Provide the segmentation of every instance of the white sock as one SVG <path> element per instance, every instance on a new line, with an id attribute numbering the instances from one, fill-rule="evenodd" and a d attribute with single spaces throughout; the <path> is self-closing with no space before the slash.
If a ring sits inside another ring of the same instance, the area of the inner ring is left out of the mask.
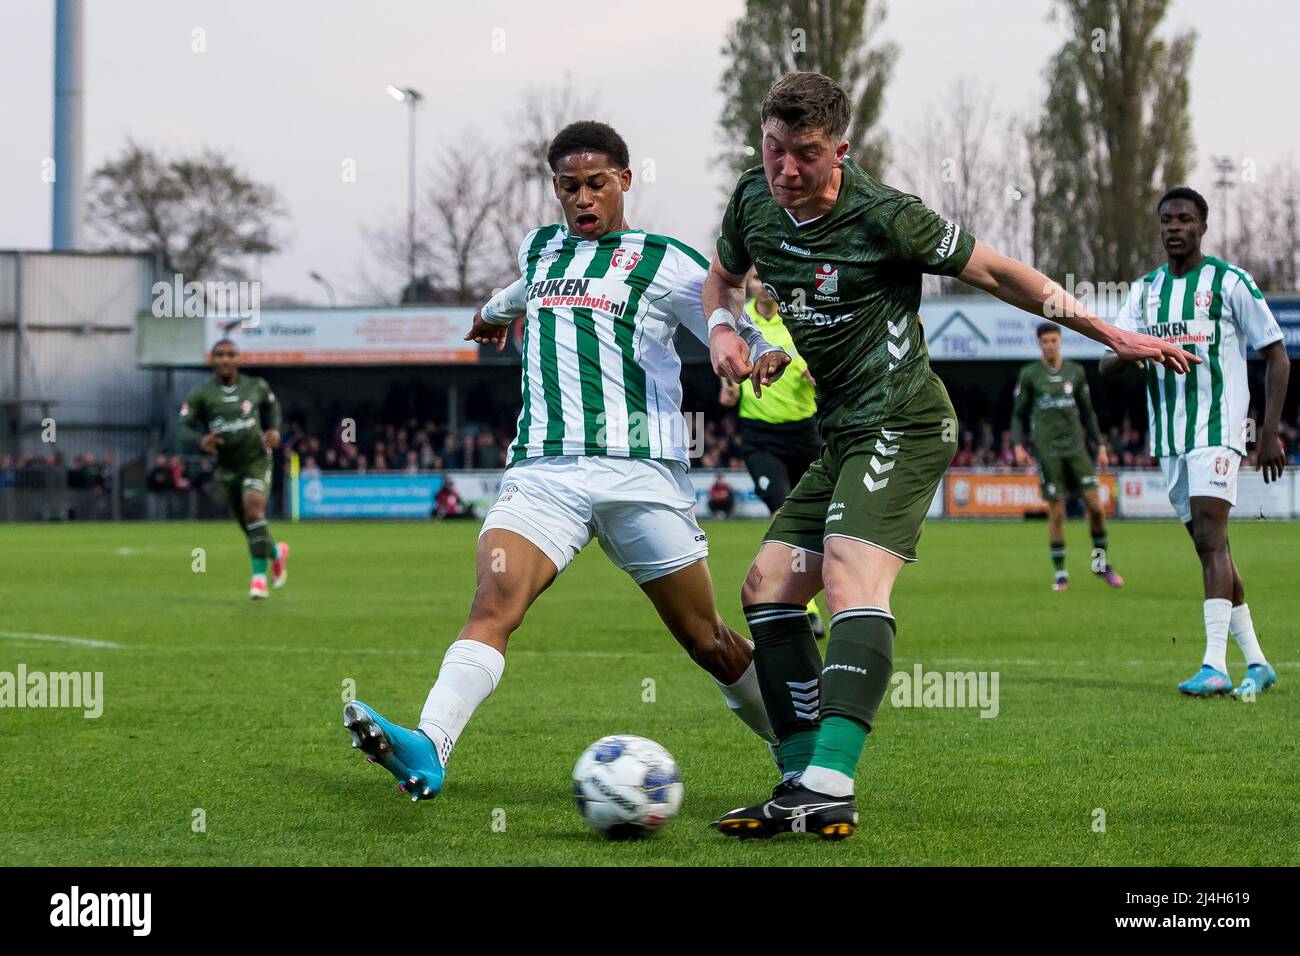
<path id="1" fill-rule="evenodd" d="M 1244 655 L 1247 665 L 1266 664 L 1267 661 L 1258 641 L 1248 605 L 1244 603 L 1231 609 L 1230 632 Z"/>
<path id="2" fill-rule="evenodd" d="M 723 696 L 729 709 L 751 730 L 770 744 L 778 744 L 776 736 L 771 726 L 762 698 L 760 686 L 757 679 L 755 665 L 752 660 L 747 669 L 737 681 L 728 686 L 713 678 Z"/>
<path id="3" fill-rule="evenodd" d="M 474 711 L 493 691 L 501 679 L 505 661 L 503 655 L 493 647 L 478 641 L 461 639 L 452 643 L 446 651 L 435 685 L 430 691 L 420 716 L 419 727 L 434 743 L 441 763 L 446 766 L 452 750 Z"/>
<path id="4" fill-rule="evenodd" d="M 1231 601 L 1226 599 L 1206 599 L 1204 603 L 1204 619 L 1206 634 L 1206 649 L 1203 663 L 1223 673 L 1227 673 L 1226 656 L 1227 639 L 1232 610 Z"/>
<path id="5" fill-rule="evenodd" d="M 852 777 L 838 771 L 810 764 L 803 772 L 799 782 L 801 786 L 814 791 L 836 797 L 845 797 L 854 795 L 854 781 Z"/>

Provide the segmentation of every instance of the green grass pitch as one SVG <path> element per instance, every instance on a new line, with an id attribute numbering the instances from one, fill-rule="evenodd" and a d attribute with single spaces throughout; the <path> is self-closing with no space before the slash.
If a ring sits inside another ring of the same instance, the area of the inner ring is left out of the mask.
<path id="1" fill-rule="evenodd" d="M 0 709 L 0 840 L 7 865 L 480 864 L 876 864 L 1210 865 L 1300 863 L 1299 754 L 1296 699 L 1300 678 L 1300 590 L 1296 586 L 1298 526 L 1255 521 L 1233 524 L 1232 539 L 1263 645 L 1280 672 L 1279 686 L 1254 703 L 1183 698 L 1174 686 L 1198 667 L 1203 646 L 1199 568 L 1185 531 L 1171 523 L 1115 524 L 1111 551 L 1129 586 L 1115 593 L 1087 574 L 1088 537 L 1078 522 L 1068 528 L 1073 588 L 1053 595 L 1043 524 L 930 524 L 896 591 L 896 669 L 998 671 L 1001 712 L 987 720 L 972 709 L 898 709 L 885 702 L 857 776 L 860 829 L 842 844 L 795 836 L 737 844 L 706 829 L 713 815 L 767 793 L 775 778 L 767 751 L 725 709 L 716 688 L 673 643 L 638 590 L 594 546 L 546 593 L 513 641 L 503 681 L 461 737 L 442 796 L 415 806 L 397 792 L 393 779 L 352 750 L 340 720 L 345 681 L 388 717 L 415 720 L 444 649 L 463 622 L 473 586 L 474 526 L 402 524 L 274 525 L 294 549 L 288 586 L 256 606 L 246 596 L 248 562 L 237 528 L 226 523 L 17 526 L 0 528 L 0 671 L 103 671 L 105 707 L 99 720 L 68 710 Z M 616 731 L 646 735 L 664 744 L 680 761 L 686 794 L 682 815 L 651 841 L 611 845 L 585 830 L 570 797 L 570 768 L 587 743 Z M 741 631 L 738 585 L 762 532 L 760 523 L 709 524 L 714 579 L 724 617 Z M 99 648 L 47 638 L 76 637 L 119 645 Z M 206 549 L 206 571 L 192 571 L 194 548 Z M 1228 657 L 1234 679 L 1244 670 L 1232 641 Z M 654 680 L 654 702 L 643 701 L 646 678 Z"/>

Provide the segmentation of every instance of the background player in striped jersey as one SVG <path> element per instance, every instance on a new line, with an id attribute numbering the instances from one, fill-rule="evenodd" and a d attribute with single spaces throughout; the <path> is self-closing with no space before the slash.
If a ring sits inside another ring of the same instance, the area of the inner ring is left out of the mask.
<path id="1" fill-rule="evenodd" d="M 797 72 L 778 79 L 764 98 L 761 115 L 763 165 L 741 175 L 727 208 L 702 298 L 721 361 L 734 338 L 725 333 L 740 315 L 744 275 L 752 264 L 774 294 L 796 344 L 817 382 L 822 452 L 774 518 L 742 589 L 742 604 L 756 644 L 758 674 L 787 775 L 770 799 L 730 811 L 713 823 L 724 833 L 741 837 L 804 830 L 834 839 L 849 835 L 857 823 L 853 776 L 891 674 L 895 621 L 890 609 L 892 588 L 905 563 L 913 561 L 926 512 L 955 449 L 957 420 L 943 383 L 932 370 L 918 313 L 924 272 L 952 275 L 1030 313 L 1060 315 L 1064 324 L 1133 358 L 1152 358 L 1182 372 L 1191 358 L 1177 346 L 1105 324 L 1034 268 L 1000 255 L 911 196 L 876 181 L 848 157 L 849 100 L 842 87 L 821 73 Z M 832 618 L 824 665 L 804 613 L 805 601 L 824 586 Z"/>
<path id="2" fill-rule="evenodd" d="M 1208 203 L 1191 188 L 1181 187 L 1169 190 L 1156 206 L 1162 243 L 1169 261 L 1135 282 L 1116 323 L 1123 330 L 1148 332 L 1203 359 L 1181 381 L 1152 363 L 1146 369 L 1151 454 L 1160 460 L 1172 506 L 1191 534 L 1203 571 L 1206 650 L 1200 670 L 1178 686 L 1183 693 L 1198 696 L 1226 694 L 1253 695 L 1274 686 L 1277 676 L 1259 645 L 1238 568 L 1232 558 L 1228 538 L 1228 517 L 1235 500 L 1239 466 L 1249 439 L 1246 345 L 1255 348 L 1266 361 L 1264 420 L 1256 432 L 1258 465 L 1266 482 L 1281 479 L 1287 458 L 1278 430 L 1290 371 L 1281 329 L 1251 276 L 1244 270 L 1202 252 L 1201 243 L 1207 227 Z M 1234 690 L 1226 665 L 1227 634 L 1232 633 L 1248 664 L 1243 682 Z M 1101 361 L 1102 374 L 1114 374 L 1127 360 L 1109 353 Z"/>
<path id="3" fill-rule="evenodd" d="M 1082 495 L 1088 512 L 1093 547 L 1092 571 L 1114 588 L 1123 587 L 1123 580 L 1109 564 L 1106 523 L 1097 480 L 1085 438 L 1095 449 L 1099 468 L 1109 463 L 1082 365 L 1064 360 L 1061 351 L 1061 327 L 1050 321 L 1039 325 L 1036 333 L 1043 359 L 1024 365 L 1019 374 L 1012 417 L 1012 429 L 1016 463 L 1023 467 L 1030 459 L 1025 447 L 1025 419 L 1030 418 L 1035 457 L 1038 463 L 1042 496 L 1048 505 L 1049 543 L 1054 570 L 1053 591 L 1067 590 L 1069 576 L 1065 566 L 1064 528 L 1067 494 Z"/>
<path id="4" fill-rule="evenodd" d="M 751 270 L 747 279 L 748 299 L 744 306 L 745 314 L 767 341 L 785 350 L 792 358 L 788 372 L 758 395 L 723 376 L 719 402 L 726 407 L 737 407 L 743 456 L 758 495 L 773 515 L 778 510 L 794 486 L 820 454 L 820 439 L 816 424 L 815 382 L 793 344 L 793 340 L 780 315 L 776 301 L 764 288 L 755 271 Z M 809 620 L 817 640 L 825 637 L 825 627 L 814 599 L 807 604 Z"/>
<path id="5" fill-rule="evenodd" d="M 466 339 L 503 348 L 512 319 L 525 314 L 522 373 L 523 401 L 516 438 L 498 498 L 484 519 L 477 550 L 477 586 L 468 620 L 448 650 L 420 717 L 418 732 L 394 725 L 358 700 L 345 706 L 344 721 L 359 747 L 395 775 L 413 800 L 435 797 L 444 783 L 446 761 L 475 708 L 487 698 L 501 679 L 508 640 L 534 601 L 592 538 L 642 588 L 675 638 L 717 683 L 728 705 L 753 731 L 774 743 L 752 662 L 752 644 L 726 626 L 716 611 L 704 535 L 694 517 L 685 422 L 681 412 L 680 362 L 672 338 L 681 323 L 707 342 L 700 297 L 708 262 L 675 239 L 628 228 L 623 199 L 632 182 L 627 145 L 605 124 L 584 121 L 562 129 L 549 146 L 548 159 L 566 222 L 529 231 L 518 253 L 521 278 L 496 295 L 476 316 Z M 779 376 L 790 356 L 768 345 L 750 325 L 727 341 L 726 373 L 739 380 L 751 376 L 755 393 Z"/>
<path id="6" fill-rule="evenodd" d="M 250 598 L 263 600 L 268 596 L 267 573 L 269 565 L 274 588 L 282 587 L 287 578 L 288 545 L 273 540 L 265 511 L 273 480 L 272 451 L 280 445 L 281 410 L 278 401 L 264 378 L 240 374 L 238 346 L 228 338 L 215 343 L 209 354 L 215 377 L 191 389 L 181 408 L 178 435 L 197 442 L 202 451 L 217 457 L 217 474 L 232 514 L 246 535 L 252 563 Z"/>

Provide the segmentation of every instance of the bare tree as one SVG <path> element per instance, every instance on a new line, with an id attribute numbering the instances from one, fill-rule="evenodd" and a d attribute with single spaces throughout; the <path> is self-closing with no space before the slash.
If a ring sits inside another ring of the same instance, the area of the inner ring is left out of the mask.
<path id="1" fill-rule="evenodd" d="M 560 221 L 562 212 L 552 190 L 551 171 L 546 158 L 549 144 L 559 130 L 572 122 L 595 118 L 596 100 L 574 88 L 572 77 L 567 75 L 562 83 L 553 86 L 532 88 L 526 91 L 521 105 L 510 121 L 511 135 L 507 137 L 501 158 L 501 201 L 497 208 L 493 223 L 493 232 L 507 260 L 513 262 L 523 235 L 534 226 Z"/>
<path id="2" fill-rule="evenodd" d="M 958 78 L 942 101 L 926 111 L 912 136 L 906 140 L 905 152 L 907 160 L 898 167 L 897 178 L 900 183 L 920 196 L 929 206 L 977 236 L 991 236 L 1001 225 L 1001 199 L 1005 194 L 1005 157 L 999 157 L 989 135 L 994 119 L 991 91 L 972 78 Z M 944 292 L 952 291 L 954 280 L 927 276 L 927 285 Z"/>
<path id="3" fill-rule="evenodd" d="M 1296 290 L 1300 261 L 1300 170 L 1291 156 L 1283 162 L 1277 163 L 1263 175 L 1256 175 L 1253 165 L 1245 169 L 1237 189 L 1230 246 L 1235 263 L 1252 274 L 1260 288 L 1266 291 Z M 1212 210 L 1211 229 L 1216 218 Z"/>
<path id="4" fill-rule="evenodd" d="M 245 279 L 245 259 L 279 251 L 273 227 L 285 214 L 273 187 L 251 180 L 226 157 L 210 149 L 193 156 L 168 159 L 131 141 L 122 154 L 105 162 L 91 174 L 87 218 L 92 241 L 101 248 L 155 253 L 167 273 L 183 275 L 187 281 Z"/>

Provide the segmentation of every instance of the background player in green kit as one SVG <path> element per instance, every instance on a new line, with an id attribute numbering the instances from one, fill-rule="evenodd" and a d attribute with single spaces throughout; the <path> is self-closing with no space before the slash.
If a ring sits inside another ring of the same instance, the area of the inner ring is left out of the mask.
<path id="1" fill-rule="evenodd" d="M 281 409 L 267 382 L 259 377 L 240 375 L 238 347 L 227 338 L 215 344 L 210 355 L 215 378 L 192 389 L 181 407 L 181 434 L 198 441 L 201 450 L 217 456 L 218 476 L 233 514 L 245 532 L 252 561 L 251 599 L 267 598 L 267 571 L 270 564 L 274 587 L 281 587 L 287 578 L 288 544 L 273 542 L 266 515 L 266 504 L 272 485 L 273 465 L 271 451 L 280 445 Z"/>
<path id="2" fill-rule="evenodd" d="M 1096 449 L 1098 467 L 1107 467 L 1108 458 L 1091 400 L 1083 366 L 1063 360 L 1061 352 L 1061 328 L 1049 321 L 1040 325 L 1036 332 L 1043 359 L 1025 365 L 1019 373 L 1012 419 L 1013 439 L 1017 464 L 1023 467 L 1030 457 L 1025 449 L 1025 419 L 1030 418 L 1034 449 L 1040 473 L 1042 496 L 1048 505 L 1050 550 L 1054 568 L 1053 591 L 1067 590 L 1069 575 L 1065 568 L 1064 520 L 1066 494 L 1082 495 L 1088 512 L 1093 545 L 1092 571 L 1116 589 L 1125 583 L 1109 564 L 1105 517 L 1092 460 L 1085 439 Z"/>
<path id="3" fill-rule="evenodd" d="M 820 454 L 820 439 L 816 425 L 815 383 L 782 320 L 775 299 L 763 287 L 752 268 L 747 281 L 748 298 L 744 307 L 746 314 L 767 341 L 791 354 L 791 363 L 782 376 L 758 395 L 723 376 L 719 402 L 726 407 L 737 407 L 743 456 L 758 496 L 774 515 L 794 486 Z M 825 627 L 814 599 L 806 605 L 814 636 L 819 640 L 825 636 Z"/>
<path id="4" fill-rule="evenodd" d="M 893 584 L 904 564 L 913 560 L 924 516 L 954 451 L 958 423 L 944 386 L 931 369 L 918 313 L 924 272 L 952 275 L 1030 313 L 1060 315 L 1062 323 L 1129 357 L 1153 360 L 1181 373 L 1195 360 L 1176 345 L 1107 325 L 1034 268 L 1000 255 L 912 197 L 874 180 L 847 157 L 848 97 L 832 79 L 818 73 L 798 72 L 781 77 L 766 94 L 761 112 L 763 166 L 743 173 L 728 205 L 702 299 L 715 371 L 735 360 L 738 340 L 726 333 L 740 311 L 745 273 L 752 264 L 775 298 L 796 346 L 816 380 L 823 451 L 777 513 L 742 588 L 742 602 L 754 640 L 757 675 L 787 776 L 769 799 L 725 813 L 713 825 L 733 837 L 804 831 L 831 838 L 848 836 L 857 823 L 854 772 L 891 675 L 895 622 L 889 606 Z M 832 625 L 823 663 L 808 625 L 804 603 L 824 585 Z"/>

